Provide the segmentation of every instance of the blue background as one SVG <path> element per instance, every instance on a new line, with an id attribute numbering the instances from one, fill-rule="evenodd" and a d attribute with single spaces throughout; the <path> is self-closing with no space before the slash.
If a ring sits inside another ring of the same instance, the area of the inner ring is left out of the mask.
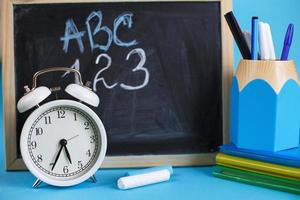
<path id="1" fill-rule="evenodd" d="M 258 187 L 219 179 L 211 176 L 212 167 L 197 167 L 175 168 L 174 174 L 169 182 L 154 185 L 126 191 L 121 191 L 117 189 L 115 184 L 118 178 L 124 175 L 127 169 L 103 170 L 97 172 L 98 183 L 94 183 L 86 182 L 78 186 L 63 189 L 53 187 L 43 184 L 39 189 L 35 190 L 30 188 L 35 178 L 28 172 L 6 172 L 4 164 L 4 152 L 3 135 L 0 139 L 0 200 L 9 199 L 13 200 L 18 199 L 59 199 L 123 199 L 175 199 L 239 199 L 247 200 L 254 199 L 279 199 L 300 200 L 299 196 L 291 194 Z M 259 19 L 270 24 L 272 31 L 277 57 L 280 57 L 284 37 L 286 29 L 289 23 L 295 23 L 295 30 L 294 39 L 290 53 L 290 58 L 295 60 L 299 73 L 300 69 L 300 0 L 233 0 L 233 10 L 243 30 L 251 31 L 250 24 L 250 20 L 253 15 L 259 16 Z M 234 51 L 234 66 L 236 66 L 241 58 L 239 51 L 235 44 Z M 2 113 L 2 107 L 0 107 L 0 112 Z M 0 121 L 3 121 L 2 114 Z M 2 90 L 0 94 L 2 97 Z"/>
<path id="2" fill-rule="evenodd" d="M 289 59 L 293 59 L 295 61 L 299 75 L 300 69 L 300 0 L 233 0 L 233 11 L 243 31 L 251 32 L 251 16 L 258 16 L 260 21 L 269 23 L 271 28 L 275 50 L 276 56 L 278 58 L 280 58 L 284 39 L 288 24 L 293 22 L 294 26 L 294 36 L 292 45 L 290 50 Z M 238 63 L 241 58 L 241 55 L 235 43 L 234 48 L 234 66 L 236 67 Z"/>

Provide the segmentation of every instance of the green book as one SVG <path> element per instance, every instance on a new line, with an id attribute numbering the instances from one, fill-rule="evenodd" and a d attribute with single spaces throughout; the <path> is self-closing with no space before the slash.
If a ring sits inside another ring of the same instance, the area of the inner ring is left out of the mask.
<path id="1" fill-rule="evenodd" d="M 244 183 L 260 186 L 283 191 L 288 192 L 299 194 L 300 194 L 300 181 L 293 180 L 276 177 L 271 176 L 242 170 L 226 167 L 218 165 L 214 167 L 213 175 L 217 177 Z"/>

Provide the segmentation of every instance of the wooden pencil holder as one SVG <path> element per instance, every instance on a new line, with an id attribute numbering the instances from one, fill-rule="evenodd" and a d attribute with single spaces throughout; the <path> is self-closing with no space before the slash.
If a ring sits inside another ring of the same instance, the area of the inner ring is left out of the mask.
<path id="1" fill-rule="evenodd" d="M 251 60 L 241 60 L 239 64 L 235 75 L 232 82 L 231 91 L 231 103 L 230 130 L 231 140 L 237 147 L 256 150 L 275 151 L 283 150 L 299 146 L 300 130 L 300 91 L 298 75 L 293 61 L 273 61 Z"/>

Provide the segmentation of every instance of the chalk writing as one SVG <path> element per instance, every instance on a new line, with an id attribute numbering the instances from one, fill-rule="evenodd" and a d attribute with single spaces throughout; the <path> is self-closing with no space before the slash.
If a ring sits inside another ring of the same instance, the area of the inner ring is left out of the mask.
<path id="1" fill-rule="evenodd" d="M 123 24 L 123 25 L 128 27 L 129 29 L 131 28 L 133 23 L 132 19 L 133 15 L 131 12 L 125 12 L 117 17 L 114 21 L 114 33 L 113 31 L 114 38 L 113 36 L 115 44 L 120 45 L 118 46 L 123 46 L 127 47 L 132 46 L 137 44 L 139 43 L 135 40 L 134 40 L 130 42 L 125 42 L 121 41 L 117 35 L 117 32 L 119 27 L 122 22 Z"/>
<path id="2" fill-rule="evenodd" d="M 123 89 L 130 90 L 136 90 L 140 89 L 144 87 L 148 84 L 149 78 L 149 71 L 145 68 L 143 67 L 146 61 L 146 57 L 145 52 L 143 49 L 139 48 L 135 49 L 134 49 L 127 54 L 126 60 L 130 60 L 129 59 L 132 54 L 138 54 L 140 58 L 140 62 L 138 64 L 132 71 L 134 72 L 140 70 L 144 71 L 145 73 L 145 77 L 143 83 L 141 85 L 135 86 L 125 85 L 127 84 L 121 83 L 120 85 Z"/>
<path id="3" fill-rule="evenodd" d="M 70 68 L 75 69 L 79 71 L 80 71 L 80 64 L 79 59 L 76 59 L 74 63 Z M 77 83 L 78 85 L 79 81 L 79 78 L 77 73 L 73 74 L 75 75 L 75 83 Z M 67 72 L 65 72 L 61 77 L 63 78 L 72 72 L 69 71 Z"/>
<path id="4" fill-rule="evenodd" d="M 132 71 L 133 72 L 141 70 L 145 72 L 145 76 L 144 80 L 142 84 L 137 86 L 133 86 L 122 83 L 121 82 L 120 87 L 126 90 L 136 90 L 140 89 L 144 87 L 148 84 L 149 80 L 149 71 L 145 68 L 142 66 L 145 64 L 146 60 L 146 56 L 144 50 L 140 48 L 136 48 L 138 49 L 134 49 L 129 52 L 126 57 L 126 60 L 130 60 L 129 59 L 132 54 L 138 54 L 138 55 L 140 58 L 140 60 L 138 64 Z M 108 89 L 112 89 L 119 84 L 117 82 L 110 85 L 106 82 L 104 77 L 101 76 L 101 73 L 108 69 L 111 65 L 112 61 L 111 57 L 107 54 L 103 53 L 98 56 L 95 63 L 98 64 L 101 58 L 106 58 L 107 62 L 106 66 L 105 67 L 98 71 L 94 78 L 93 85 L 93 90 L 96 91 L 97 91 L 97 86 L 98 82 L 102 82 L 104 86 Z"/>
<path id="5" fill-rule="evenodd" d="M 102 81 L 104 85 L 107 89 L 111 89 L 115 87 L 118 83 L 113 83 L 115 84 L 109 85 L 107 84 L 103 77 L 99 77 L 103 71 L 104 71 L 110 67 L 111 65 L 111 58 L 108 54 L 102 53 L 104 54 L 100 54 L 96 59 L 96 62 L 94 63 L 99 64 L 99 62 L 102 57 L 105 58 L 106 58 L 107 62 L 106 67 L 105 67 L 98 71 L 98 72 L 95 76 L 93 83 L 93 90 L 96 91 L 97 91 L 97 87 L 96 86 L 99 81 Z"/>
<path id="6" fill-rule="evenodd" d="M 81 53 L 85 52 L 84 51 L 84 48 L 83 43 L 81 38 L 83 37 L 85 32 L 84 31 L 80 32 L 78 30 L 73 20 L 74 19 L 68 19 L 66 22 L 65 33 L 64 37 L 61 37 L 60 40 L 64 42 L 63 47 L 64 52 L 67 53 L 68 49 L 69 41 L 73 39 L 76 39 L 78 45 Z"/>
<path id="7" fill-rule="evenodd" d="M 91 49 L 92 51 L 97 48 L 98 48 L 101 50 L 107 51 L 109 48 L 112 42 L 112 33 L 110 29 L 106 26 L 102 26 L 102 12 L 100 11 L 96 11 L 98 12 L 92 12 L 88 17 L 86 21 L 86 25 L 87 27 L 88 33 Z M 102 31 L 106 33 L 108 37 L 106 45 L 101 45 L 94 42 L 93 36 L 94 36 Z M 94 30 L 92 32 L 91 28 L 90 23 L 93 18 L 98 18 L 98 22 Z"/>
<path id="8" fill-rule="evenodd" d="M 130 41 L 125 41 L 118 36 L 118 31 L 121 26 L 126 27 L 129 31 L 133 26 L 133 12 L 124 12 L 115 18 L 113 24 L 113 32 L 109 27 L 102 25 L 103 19 L 103 15 L 101 11 L 92 11 L 88 16 L 85 22 L 89 42 L 91 49 L 91 53 L 96 49 L 102 51 L 107 52 L 113 43 L 118 46 L 124 48 L 126 48 L 140 44 L 134 39 Z M 106 53 L 101 53 L 96 57 L 95 62 L 96 66 L 100 66 L 100 60 L 106 61 L 106 65 L 97 72 L 94 77 L 92 89 L 96 92 L 100 82 L 102 83 L 106 89 L 112 89 L 118 86 L 125 90 L 138 90 L 146 87 L 149 81 L 150 74 L 147 68 L 144 67 L 146 60 L 146 55 L 145 51 L 141 48 L 137 48 L 130 50 L 123 62 L 129 61 L 134 55 L 139 56 L 140 59 L 138 64 L 129 72 L 131 72 L 130 76 L 136 75 L 140 71 L 144 73 L 144 79 L 141 84 L 137 85 L 130 85 L 127 83 L 120 83 L 118 82 L 108 83 L 105 79 L 103 72 L 107 70 L 111 67 L 112 63 L 112 58 Z M 71 18 L 66 21 L 65 33 L 63 38 L 62 36 L 59 40 L 63 41 L 63 50 L 67 55 L 69 47 L 69 42 L 72 40 L 76 40 L 80 51 L 80 53 L 84 53 L 85 50 L 82 38 L 85 36 L 85 31 L 79 32 L 73 20 Z M 107 35 L 105 43 L 101 44 L 95 40 L 95 36 L 101 32 Z M 80 63 L 78 57 L 70 68 L 80 70 Z M 62 77 L 66 77 L 70 72 L 67 72 L 62 75 Z M 78 77 L 75 76 L 75 82 L 79 83 L 78 82 Z"/>

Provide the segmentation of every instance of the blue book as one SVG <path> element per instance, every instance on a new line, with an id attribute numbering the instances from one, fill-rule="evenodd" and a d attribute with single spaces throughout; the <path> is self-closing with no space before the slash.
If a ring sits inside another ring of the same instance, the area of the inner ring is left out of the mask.
<path id="1" fill-rule="evenodd" d="M 231 144 L 227 144 L 220 147 L 220 152 L 225 154 L 252 159 L 271 163 L 284 165 L 294 167 L 300 167 L 300 147 L 290 149 L 276 152 L 262 151 L 245 149 L 237 148 L 235 145 Z"/>

